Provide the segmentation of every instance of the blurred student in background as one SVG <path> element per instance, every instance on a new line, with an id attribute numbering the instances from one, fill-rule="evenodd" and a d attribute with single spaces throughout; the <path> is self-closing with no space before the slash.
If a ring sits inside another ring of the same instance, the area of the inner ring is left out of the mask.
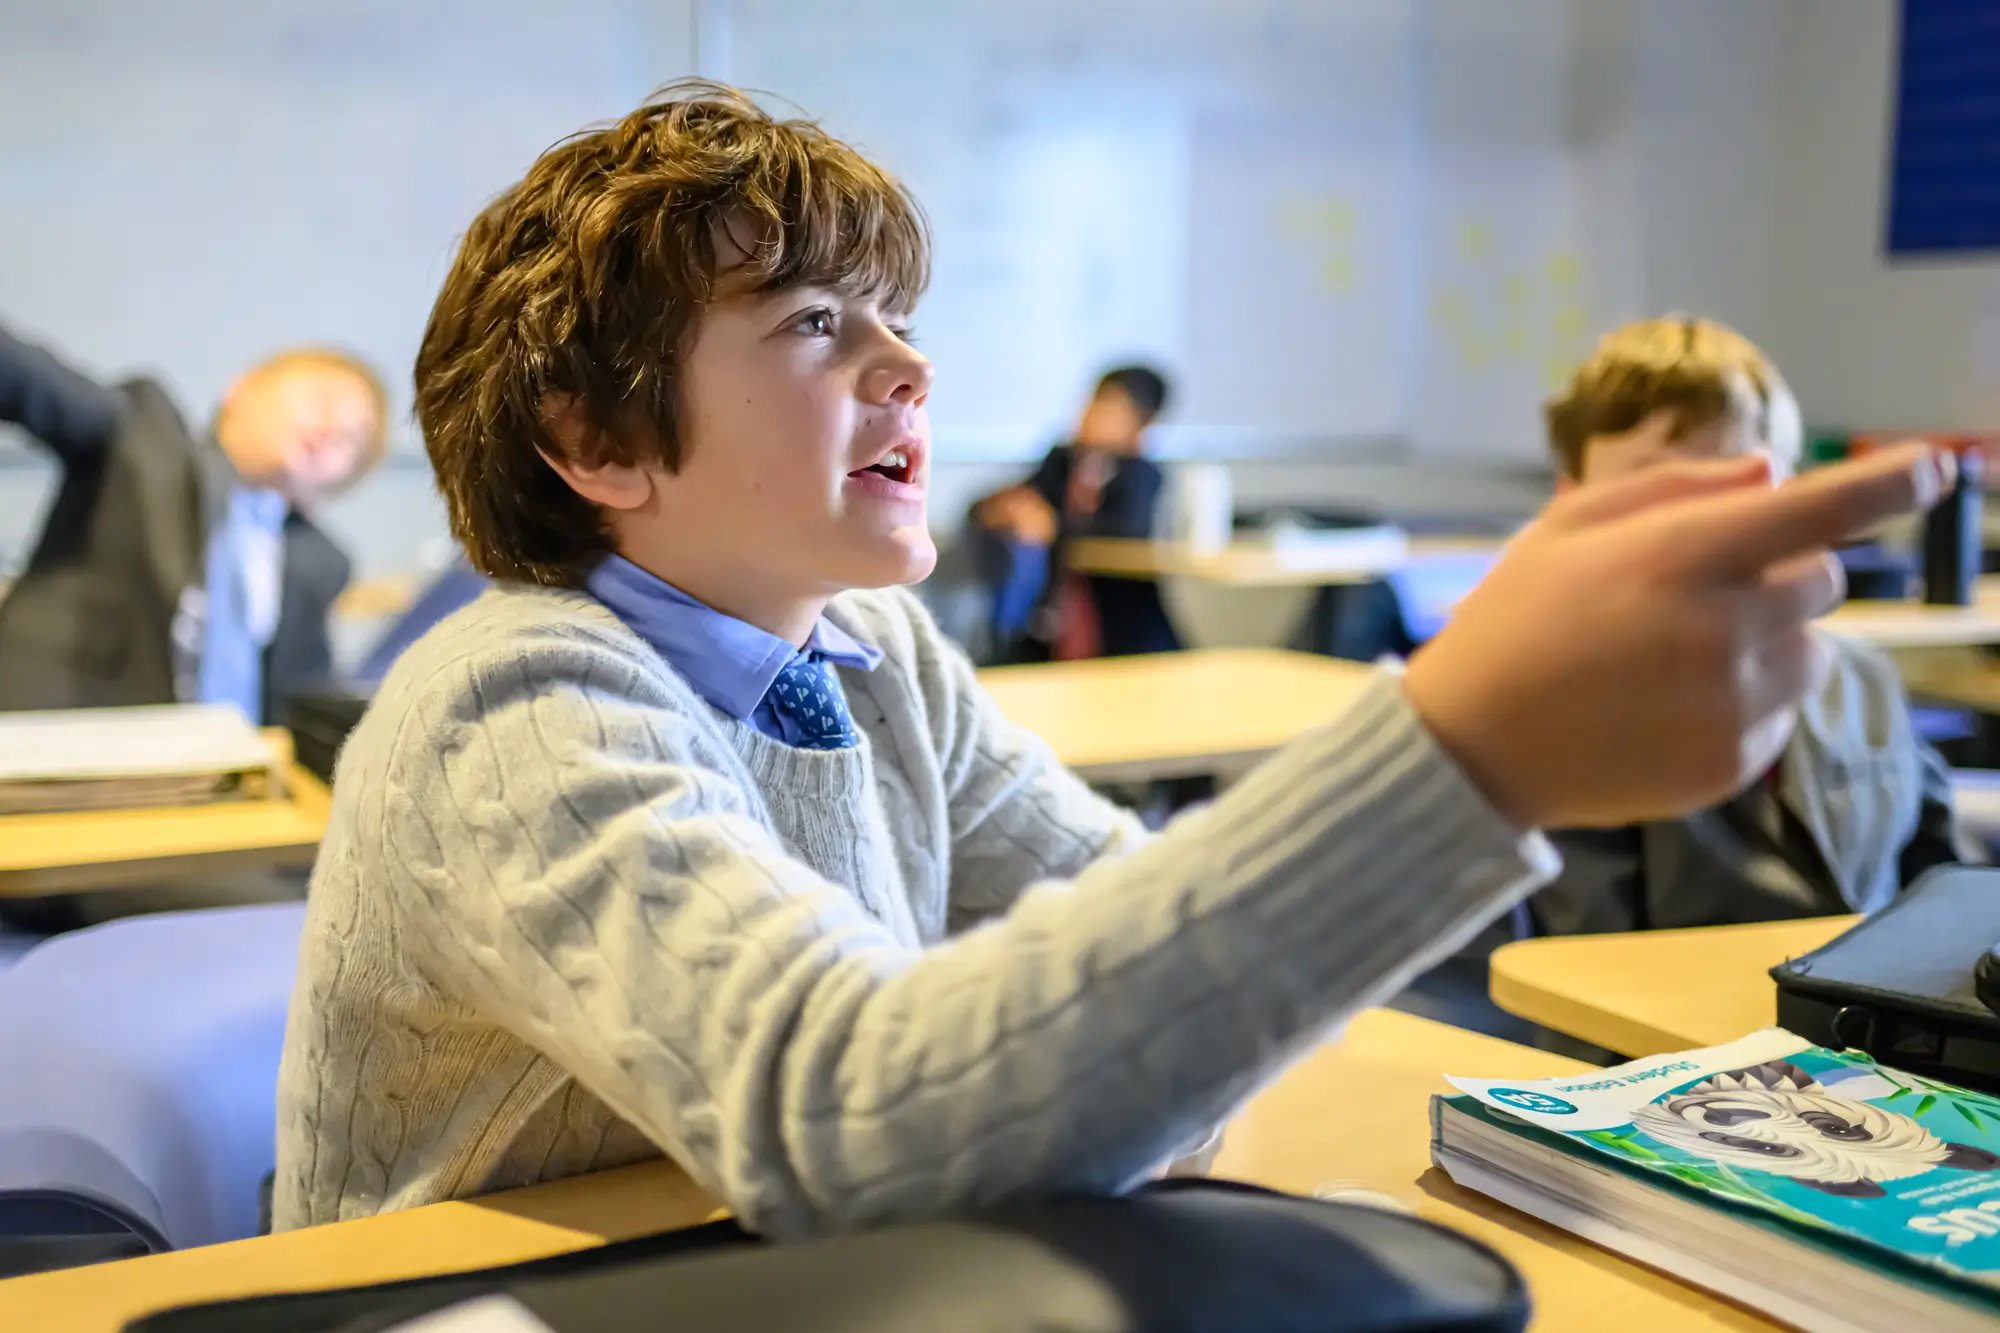
<path id="1" fill-rule="evenodd" d="M 1679 819 L 1613 829 L 1554 835 L 1566 863 L 1562 876 L 1532 901 L 1538 927 L 1552 934 L 1693 926 L 1872 911 L 1886 905 L 1917 873 L 1959 859 L 1948 770 L 1942 758 L 1916 733 L 1898 670 L 1882 652 L 1851 640 L 1824 635 L 1832 668 L 1824 685 L 1801 702 L 1791 739 L 1773 768 L 1723 803 Z M 1547 411 L 1549 439 L 1564 489 L 1596 487 L 1676 460 L 1762 455 L 1779 478 L 1796 468 L 1802 445 L 1801 413 L 1782 376 L 1754 344 L 1720 323 L 1681 315 L 1627 325 L 1607 335 Z"/>
<path id="2" fill-rule="evenodd" d="M 1161 467 L 1143 456 L 1148 430 L 1165 408 L 1172 392 L 1165 376 L 1151 367 L 1129 364 L 1102 375 L 1070 441 L 1052 448 L 1030 479 L 979 501 L 970 515 L 975 535 L 987 538 L 989 580 L 996 589 L 995 621 L 1002 657 L 1009 660 L 1068 659 L 1167 651 L 1180 647 L 1154 581 L 1085 576 L 1065 569 L 1065 543 L 1079 537 L 1147 538 L 1155 532 L 1165 480 Z"/>
<path id="3" fill-rule="evenodd" d="M 356 480 L 380 459 L 386 438 L 386 393 L 375 371 L 348 353 L 314 346 L 281 350 L 242 372 L 228 389 L 208 431 L 190 429 L 162 386 L 146 378 L 105 386 L 0 327 L 0 421 L 16 424 L 54 456 L 62 474 L 28 564 L 0 602 L 0 710 L 211 702 L 232 705 L 254 722 L 275 722 L 279 700 L 332 674 L 328 614 L 351 575 L 348 557 L 309 517 L 316 502 Z M 187 894 L 91 894 L 7 903 L 0 923 L 46 932 L 132 911 L 204 905 L 242 896 L 217 884 Z"/>
<path id="4" fill-rule="evenodd" d="M 387 396 L 375 371 L 350 354 L 320 346 L 283 349 L 247 369 L 230 385 L 207 431 L 191 429 L 159 383 L 146 379 L 100 385 L 48 352 L 0 330 L 0 420 L 17 424 L 54 456 L 63 474 L 29 562 L 0 605 L 0 709 L 133 705 L 195 700 L 235 705 L 254 722 L 274 721 L 276 700 L 330 674 L 329 611 L 351 575 L 348 556 L 310 520 L 317 502 L 355 481 L 379 460 L 385 445 Z"/>

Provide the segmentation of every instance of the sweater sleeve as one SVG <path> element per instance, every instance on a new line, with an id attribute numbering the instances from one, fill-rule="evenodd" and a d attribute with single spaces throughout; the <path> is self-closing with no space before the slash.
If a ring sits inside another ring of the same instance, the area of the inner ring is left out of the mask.
<path id="1" fill-rule="evenodd" d="M 700 763 L 694 727 L 645 695 L 641 672 L 588 645 L 561 644 L 436 674 L 405 718 L 388 769 L 382 853 L 404 947 L 427 978 L 548 1055 L 723 1198 L 749 1227 L 784 1236 L 1066 1190 L 1121 1190 L 1228 1113 L 1251 1089 L 1356 1009 L 1385 997 L 1548 872 L 1546 845 L 1506 828 L 1435 748 L 1386 676 L 1344 722 L 1306 737 L 1216 803 L 1131 854 L 1034 887 L 996 922 L 922 951 L 898 945 L 849 895 L 785 854 L 722 771 Z"/>
<path id="2" fill-rule="evenodd" d="M 1127 854 L 1151 836 L 1133 814 L 1097 793 L 1060 762 L 1044 740 L 1007 719 L 981 685 L 966 654 L 946 637 L 913 596 L 898 596 L 901 623 L 908 629 L 915 688 L 921 693 L 945 791 L 951 844 L 950 923 L 954 931 L 1007 909 L 1031 883 L 1072 878 L 1100 858 Z"/>

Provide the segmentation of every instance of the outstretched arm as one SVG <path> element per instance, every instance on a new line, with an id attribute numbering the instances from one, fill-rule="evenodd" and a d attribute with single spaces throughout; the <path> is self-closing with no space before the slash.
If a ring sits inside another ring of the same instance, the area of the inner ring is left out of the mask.
<path id="1" fill-rule="evenodd" d="M 116 428 L 120 407 L 119 395 L 68 365 L 43 348 L 22 340 L 0 325 L 0 420 L 21 426 L 67 466 L 101 455 Z"/>

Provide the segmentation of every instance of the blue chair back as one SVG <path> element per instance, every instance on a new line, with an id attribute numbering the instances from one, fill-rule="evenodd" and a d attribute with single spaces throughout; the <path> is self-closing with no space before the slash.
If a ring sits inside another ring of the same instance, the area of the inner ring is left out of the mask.
<path id="1" fill-rule="evenodd" d="M 200 1245 L 257 1234 L 261 1182 L 274 1166 L 275 1085 L 304 912 L 303 903 L 282 903 L 132 917 L 48 939 L 0 976 L 0 1219 L 0 1269 L 13 1242 L 25 1251 L 64 1235 L 124 1234 L 148 1251 Z"/>
<path id="2" fill-rule="evenodd" d="M 1455 606 L 1484 578 L 1498 559 L 1497 551 L 1477 551 L 1418 555 L 1387 577 L 1396 595 L 1408 637 L 1419 646 L 1441 631 Z"/>

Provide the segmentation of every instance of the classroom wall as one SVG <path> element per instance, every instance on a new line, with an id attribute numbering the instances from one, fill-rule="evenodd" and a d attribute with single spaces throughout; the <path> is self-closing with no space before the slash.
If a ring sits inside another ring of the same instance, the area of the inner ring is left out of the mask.
<path id="1" fill-rule="evenodd" d="M 309 338 L 353 345 L 377 360 L 395 396 L 397 448 L 414 453 L 407 377 L 425 317 L 457 236 L 479 206 L 548 144 L 585 123 L 625 111 L 661 79 L 693 67 L 694 0 L 579 0 L 559 7 L 520 0 L 183 0 L 157 5 L 110 0 L 6 0 L 0 10 L 0 320 L 105 377 L 143 372 L 161 375 L 193 418 L 204 419 L 235 370 L 272 346 Z M 408 568 L 444 530 L 426 470 L 402 463 L 334 505 L 328 520 L 370 573 Z M 52 472 L 39 456 L 0 440 L 0 571 L 20 557 L 36 529 Z"/>
<path id="2" fill-rule="evenodd" d="M 1777 327 L 1776 258 L 1783 247 L 1777 228 L 1777 167 L 1783 153 L 1777 113 L 1781 98 L 1775 72 L 1789 36 L 1784 7 L 1768 0 L 1640 0 L 1630 6 L 1632 26 L 1625 45 L 1631 100 L 1628 145 L 1635 158 L 1633 210 L 1626 239 L 1635 252 L 1636 316 L 1691 310 L 1732 323 L 1754 339 L 1772 338 Z"/>
<path id="3" fill-rule="evenodd" d="M 1321 503 L 1427 503 L 1436 489 L 1376 462 L 1414 436 L 1444 464 L 1531 461 L 1534 382 L 1519 387 L 1527 348 L 1507 345 L 1504 254 L 1543 242 L 1538 167 L 1562 160 L 1551 95 L 1514 110 L 1520 62 L 1535 62 L 1527 85 L 1560 87 L 1575 0 L 1517 0 L 1503 24 L 1479 0 L 1273 5 L 1251 26 L 1225 0 L 1085 12 L 1051 2 L 1025 17 L 1008 4 L 963 0 L 949 24 L 928 1 L 874 0 L 858 17 L 931 19 L 901 33 L 932 51 L 923 69 L 1009 68 L 1032 103 L 1070 71 L 1077 95 L 1023 124 L 991 124 L 996 105 L 932 78 L 925 117 L 912 116 L 905 82 L 871 104 L 865 65 L 825 60 L 826 41 L 860 42 L 868 22 L 810 23 L 819 8 L 802 0 L 596 0 L 558 12 L 526 3 L 208 0 L 135 11 L 112 0 L 20 0 L 0 11 L 0 175 L 24 206 L 0 213 L 0 316 L 100 374 L 160 373 L 193 415 L 205 416 L 233 370 L 263 348 L 301 335 L 348 342 L 377 357 L 398 397 L 396 455 L 325 517 L 369 576 L 433 563 L 444 523 L 407 418 L 407 364 L 456 233 L 484 197 L 561 132 L 624 109 L 658 81 L 700 67 L 790 94 L 873 146 L 902 123 L 935 118 L 969 137 L 942 144 L 902 135 L 941 230 L 940 280 L 925 316 L 947 371 L 939 395 L 938 524 L 953 527 L 969 499 L 1037 453 L 1063 426 L 1097 362 L 1124 352 L 1162 354 L 1188 385 L 1169 453 L 1263 453 L 1277 431 L 1293 499 Z M 1458 246 L 1467 229 L 1487 236 L 1469 271 L 1466 338 L 1490 348 L 1471 371 L 1430 335 L 1419 248 Z M 34 453 L 0 445 L 0 568 L 26 553 L 53 473 Z M 1030 332 L 987 299 L 1042 272 Z M 1278 403 L 1288 385 L 1322 395 L 1303 417 Z M 1417 173 L 1424 135 L 1442 144 L 1435 169 Z M 1249 468 L 1238 487 L 1253 504 L 1263 473 Z"/>
<path id="4" fill-rule="evenodd" d="M 1500 512 L 1538 499 L 1539 400 L 1606 324 L 1675 307 L 1718 314 L 1771 346 L 1817 421 L 1858 425 L 1979 425 L 2000 418 L 2000 263 L 1885 263 L 1877 237 L 1893 36 L 1891 0 L 1416 0 L 1405 8 L 1283 0 L 1256 11 L 1257 33 L 1228 39 L 1216 113 L 1153 135 L 1137 175 L 1182 201 L 1154 230 L 1186 263 L 1173 309 L 1117 288 L 1093 298 L 1135 330 L 1160 325 L 1160 354 L 1235 371 L 1203 376 L 1169 452 L 1208 456 L 1266 425 L 1264 374 L 1285 382 L 1359 364 L 1340 347 L 1389 348 L 1395 374 L 1368 372 L 1350 427 L 1233 462 L 1246 505 L 1263 489 L 1303 503 Z M 404 403 L 406 366 L 453 236 L 482 198 L 554 136 L 624 108 L 660 79 L 698 67 L 764 79 L 873 139 L 890 137 L 885 109 L 845 94 L 867 70 L 800 51 L 793 26 L 804 0 L 590 0 L 559 12 L 521 0 L 399 6 L 387 0 L 210 0 L 136 9 L 106 0 L 16 0 L 0 9 L 0 177 L 23 206 L 0 211 L 0 314 L 104 373 L 159 365 L 194 412 L 205 413 L 233 366 L 268 343 L 310 332 L 375 350 Z M 996 58 L 1030 89 L 1066 60 L 1101 95 L 1072 104 L 1082 116 L 1134 92 L 1130 70 L 1077 45 L 1102 29 L 1137 36 L 1164 82 L 1148 105 L 1193 105 L 1205 32 L 1229 33 L 1237 11 L 1225 4 L 1013 8 L 965 0 L 956 9 L 1042 27 L 984 55 L 961 48 L 1007 23 L 969 24 L 938 59 L 953 69 Z M 961 356 L 944 369 L 935 515 L 942 528 L 1057 434 L 1104 347 L 1076 335 L 1075 312 L 1051 308 L 1036 326 L 1057 329 L 1067 376 L 1026 389 L 1004 359 Z M 406 420 L 400 457 L 327 514 L 367 575 L 410 569 L 437 556 L 443 518 Z M 1291 201 L 1271 195 L 1273 244 L 1313 256 L 1315 284 L 1377 302 L 1384 269 L 1405 295 L 1387 323 L 1314 308 L 1254 246 L 1223 244 L 1236 187 L 1266 189 L 1288 157 L 1314 154 Z M 936 315 L 984 337 L 1021 340 L 1018 319 L 980 334 L 976 249 L 1000 227 L 1034 228 L 1037 208 L 985 213 L 948 191 Z M 1313 67 L 1344 93 L 1325 97 L 1289 64 L 1273 80 L 1274 104 L 1303 119 L 1271 160 L 1233 160 L 1261 124 L 1255 61 L 1286 33 L 1331 45 Z M 37 458 L 0 443 L 0 568 L 32 535 L 50 474 Z M 1054 152 L 1047 137 L 972 124 L 995 142 L 1013 141 L 1015 174 Z M 1015 398 L 1029 405 L 997 436 L 951 416 L 953 393 L 995 417 Z M 1385 135 L 1366 189 L 1341 191 L 1359 142 Z M 1100 259 L 1074 246 L 1056 257 L 1086 283 Z M 1395 229 L 1357 211 L 1368 200 L 1396 200 Z M 876 19 L 901 15 L 917 0 L 868 0 Z M 1003 193 L 1045 197 L 1033 180 Z"/>
<path id="5" fill-rule="evenodd" d="M 1881 238 L 1896 58 L 1896 0 L 1590 0 L 1572 10 L 1567 138 L 1586 227 L 1581 257 L 1594 328 L 1671 309 L 1695 311 L 1731 322 L 1767 348 L 1787 374 L 1812 423 L 1838 429 L 2000 429 L 2000 256 L 1942 260 L 1887 258 Z"/>
<path id="6" fill-rule="evenodd" d="M 1607 303 L 1644 314 L 1684 308 L 1725 319 L 1764 345 L 1786 373 L 1811 422 L 1837 429 L 1994 429 L 2000 425 L 2000 257 L 1890 260 L 1883 251 L 1882 216 L 1896 73 L 1896 0 L 1604 0 L 1579 16 L 1605 51 L 1622 52 L 1587 75 L 1583 132 L 1593 212 L 1606 223 L 1595 243 L 1611 284 L 1623 286 Z"/>
<path id="7" fill-rule="evenodd" d="M 1892 111 L 1896 5 L 1888 0 L 1782 0 L 1784 37 L 1777 63 L 1776 113 L 1783 149 L 1778 156 L 1773 227 L 1777 290 L 1771 345 L 1812 420 L 1865 428 L 2000 429 L 2000 254 L 1972 260 L 1886 259 L 1882 244 L 1883 187 Z"/>

